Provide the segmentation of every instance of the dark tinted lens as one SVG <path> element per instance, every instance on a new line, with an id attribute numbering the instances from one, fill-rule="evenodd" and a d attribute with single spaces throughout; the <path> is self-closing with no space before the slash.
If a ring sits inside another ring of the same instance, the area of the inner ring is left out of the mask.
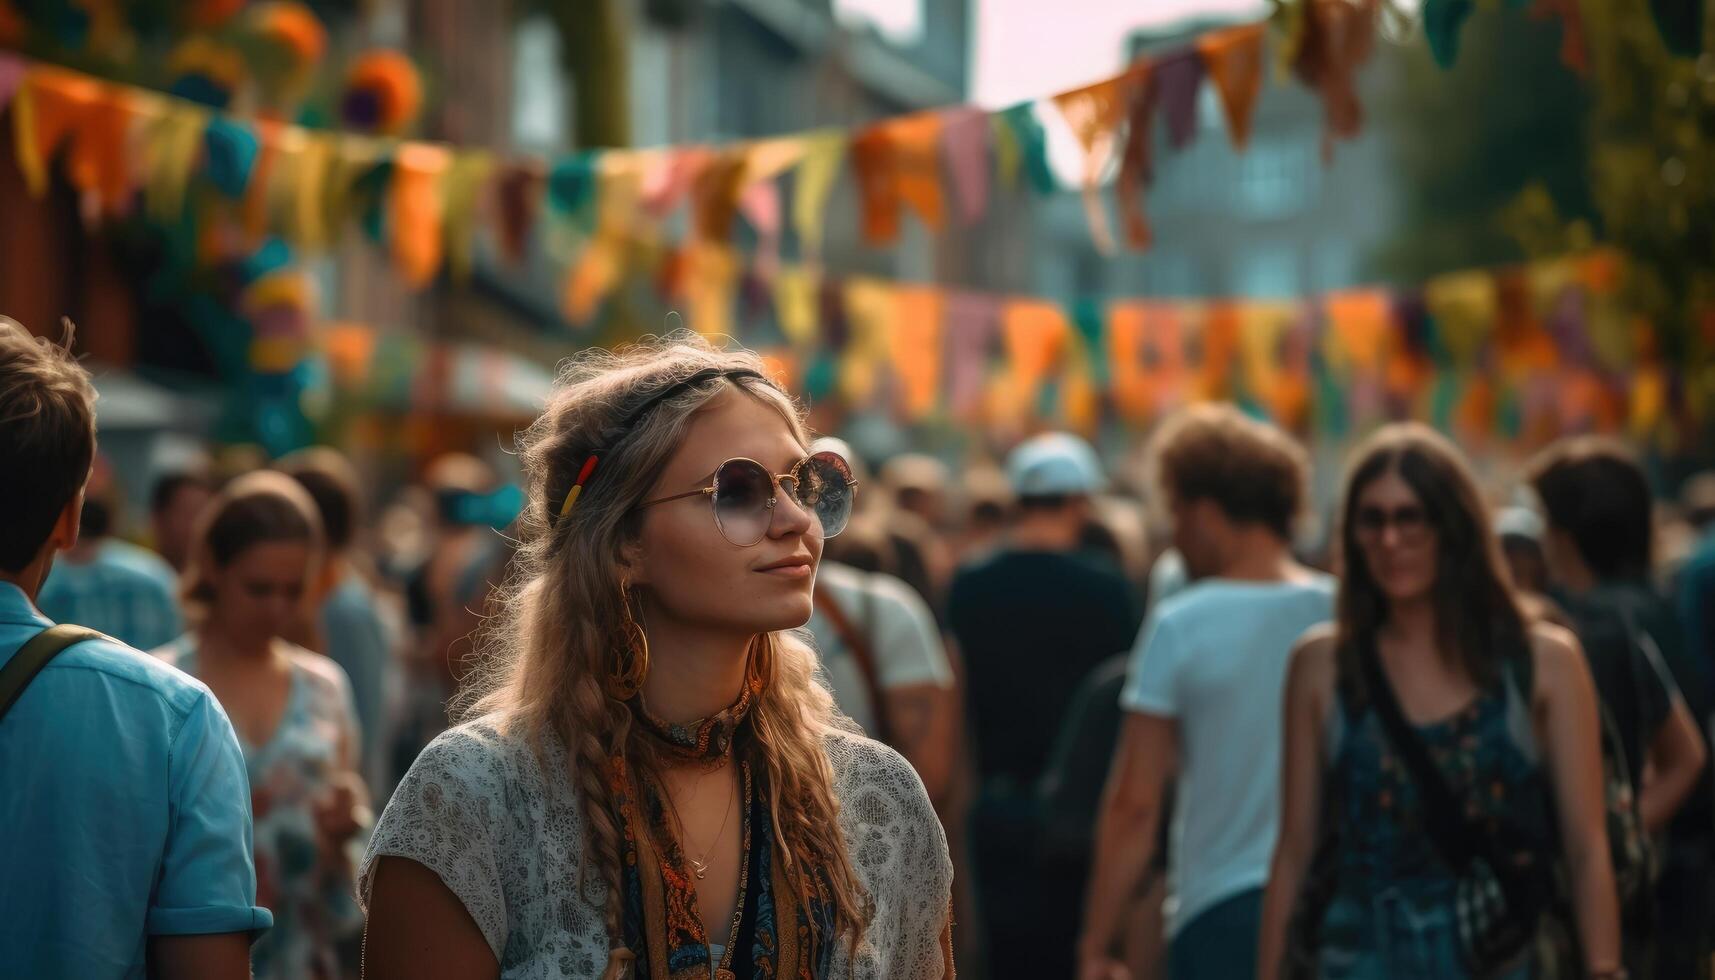
<path id="1" fill-rule="evenodd" d="M 1366 507 L 1359 510 L 1356 516 L 1355 524 L 1358 531 L 1372 534 L 1378 534 L 1385 529 L 1388 519 L 1387 513 L 1379 508 Z"/>
<path id="2" fill-rule="evenodd" d="M 799 502 L 819 519 L 824 537 L 832 537 L 844 529 L 851 515 L 854 494 L 849 466 L 843 458 L 833 452 L 823 452 L 810 457 L 801 462 L 797 470 L 798 483 L 795 494 Z"/>
<path id="3" fill-rule="evenodd" d="M 732 460 L 722 465 L 716 475 L 715 514 L 718 527 L 730 542 L 740 545 L 755 544 L 767 534 L 772 514 L 769 504 L 772 491 L 772 479 L 761 466 L 747 460 Z"/>

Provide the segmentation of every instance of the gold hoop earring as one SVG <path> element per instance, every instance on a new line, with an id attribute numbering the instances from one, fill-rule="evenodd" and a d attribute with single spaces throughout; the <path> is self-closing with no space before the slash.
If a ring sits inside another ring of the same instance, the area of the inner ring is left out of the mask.
<path id="1" fill-rule="evenodd" d="M 646 632 L 643 627 L 633 615 L 631 608 L 631 595 L 628 582 L 622 581 L 620 588 L 621 624 L 623 635 L 618 658 L 619 663 L 612 679 L 612 685 L 615 696 L 621 700 L 628 700 L 639 692 L 648 673 L 650 657 Z"/>

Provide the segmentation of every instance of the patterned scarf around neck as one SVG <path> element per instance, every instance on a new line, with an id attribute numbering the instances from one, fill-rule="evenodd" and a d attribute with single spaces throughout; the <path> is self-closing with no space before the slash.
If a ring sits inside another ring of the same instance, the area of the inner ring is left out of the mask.
<path id="1" fill-rule="evenodd" d="M 689 864 L 673 832 L 669 805 L 659 788 L 635 775 L 621 755 L 610 759 L 610 794 L 615 818 L 622 832 L 623 940 L 636 959 L 631 975 L 639 980 L 733 980 L 746 964 L 745 975 L 770 980 L 821 980 L 828 975 L 834 932 L 833 909 L 824 886 L 808 903 L 801 902 L 779 862 L 766 782 L 756 780 L 748 761 L 740 761 L 742 858 L 739 900 L 731 934 L 716 938 L 729 947 L 719 961 L 712 961 Z M 666 760 L 676 764 L 713 765 L 731 753 L 757 692 L 749 680 L 732 706 L 712 716 L 689 724 L 669 724 L 648 713 L 639 696 L 630 703 L 636 720 Z M 747 949 L 735 949 L 739 920 L 748 918 L 752 926 Z"/>

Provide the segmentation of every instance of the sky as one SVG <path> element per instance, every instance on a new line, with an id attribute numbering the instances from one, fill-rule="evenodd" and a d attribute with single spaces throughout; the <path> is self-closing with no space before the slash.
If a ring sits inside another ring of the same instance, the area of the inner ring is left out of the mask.
<path id="1" fill-rule="evenodd" d="M 1137 28 L 1166 26 L 1195 16 L 1240 17 L 1266 14 L 1269 6 L 1262 0 L 972 0 L 974 47 L 971 102 L 992 108 L 1063 91 L 1112 75 L 1121 65 L 1126 34 Z M 833 0 L 841 20 L 873 23 L 883 34 L 905 41 L 922 32 L 922 0 Z"/>

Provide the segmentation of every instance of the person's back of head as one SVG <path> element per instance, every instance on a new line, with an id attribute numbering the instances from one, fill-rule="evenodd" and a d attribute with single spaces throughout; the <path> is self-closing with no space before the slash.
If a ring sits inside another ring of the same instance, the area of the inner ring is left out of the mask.
<path id="1" fill-rule="evenodd" d="M 364 503 L 357 473 L 345 455 L 330 447 L 318 446 L 298 451 L 279 460 L 276 468 L 297 481 L 310 495 L 321 517 L 325 545 L 330 556 L 342 553 L 353 545 L 364 518 Z"/>
<path id="2" fill-rule="evenodd" d="M 1681 490 L 1680 500 L 1686 521 L 1699 533 L 1715 530 L 1715 471 L 1707 471 L 1695 475 L 1688 479 Z"/>
<path id="3" fill-rule="evenodd" d="M 1596 581 L 1641 580 L 1650 576 L 1653 553 L 1653 499 L 1646 475 L 1625 447 L 1614 440 L 1596 437 L 1582 437 L 1559 442 L 1540 454 L 1530 465 L 1530 482 L 1542 504 L 1548 524 L 1551 563 L 1563 565 L 1565 560 L 1554 562 L 1556 540 L 1570 546 Z"/>
<path id="4" fill-rule="evenodd" d="M 1307 495 L 1308 459 L 1304 450 L 1281 429 L 1249 417 L 1228 404 L 1205 404 L 1186 409 L 1165 421 L 1150 443 L 1148 467 L 1158 498 L 1173 508 L 1174 541 L 1194 578 L 1218 573 L 1228 560 L 1234 530 L 1259 530 L 1277 539 L 1283 547 L 1290 544 L 1294 526 Z"/>
<path id="5" fill-rule="evenodd" d="M 70 323 L 64 345 L 32 336 L 20 323 L 0 316 L 0 460 L 7 476 L 0 480 L 0 538 L 0 577 L 34 579 L 20 584 L 29 594 L 38 586 L 49 547 L 67 547 L 75 540 L 76 514 L 67 519 L 67 509 L 77 501 L 88 478 L 95 452 L 95 394 L 89 374 L 70 354 Z"/>
<path id="6" fill-rule="evenodd" d="M 1059 550 L 1074 550 L 1090 510 L 1092 497 L 1103 490 L 1107 480 L 1094 449 L 1078 436 L 1057 432 L 1038 435 L 1016 446 L 1006 459 L 1004 470 L 1016 502 L 1015 537 L 1028 536 L 1030 546 L 1052 545 Z"/>

